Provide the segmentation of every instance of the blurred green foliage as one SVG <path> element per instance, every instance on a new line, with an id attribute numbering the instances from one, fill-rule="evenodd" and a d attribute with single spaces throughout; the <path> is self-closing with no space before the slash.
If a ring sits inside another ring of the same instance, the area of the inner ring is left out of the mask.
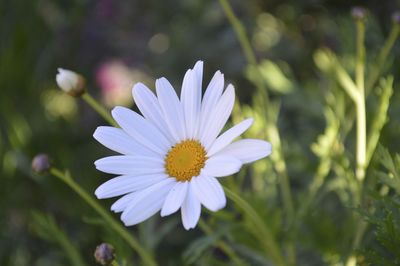
<path id="1" fill-rule="evenodd" d="M 245 117 L 254 117 L 256 122 L 247 133 L 247 137 L 267 138 L 266 123 L 273 121 L 279 130 L 296 213 L 293 224 L 288 223 L 279 188 L 280 174 L 272 160 L 266 159 L 244 168 L 240 173 L 223 181 L 225 186 L 241 194 L 259 214 L 285 251 L 291 242 L 295 245 L 298 265 L 339 265 L 344 263 L 353 249 L 352 237 L 359 224 L 356 209 L 363 214 L 369 224 L 358 253 L 362 261 L 375 265 L 392 265 L 400 262 L 397 247 L 399 242 L 398 230 L 399 156 L 392 157 L 382 149 L 368 151 L 371 162 L 366 179 L 369 188 L 361 200 L 354 196 L 358 188 L 354 175 L 354 112 L 351 101 L 346 95 L 332 70 L 332 57 L 352 76 L 355 63 L 355 28 L 349 9 L 361 1 L 286 0 L 282 1 L 230 1 L 235 12 L 243 23 L 260 63 L 256 66 L 248 66 L 234 32 L 218 2 L 193 0 L 185 1 L 38 0 L 34 1 L 0 1 L 0 210 L 0 265 L 94 265 L 93 251 L 100 242 L 110 242 L 116 249 L 119 265 L 130 265 L 138 260 L 136 254 L 71 190 L 50 175 L 40 176 L 30 171 L 30 160 L 35 154 L 44 152 L 50 155 L 53 164 L 70 170 L 77 182 L 90 193 L 107 178 L 95 170 L 92 162 L 110 152 L 96 143 L 91 136 L 96 127 L 105 123 L 97 114 L 81 101 L 64 94 L 57 88 L 54 80 L 57 67 L 66 67 L 78 71 L 87 78 L 90 93 L 106 104 L 122 98 L 124 104 L 133 106 L 129 91 L 134 81 L 142 80 L 153 89 L 154 79 L 164 75 L 179 89 L 184 71 L 199 59 L 205 60 L 205 82 L 210 79 L 214 71 L 221 69 L 227 80 L 235 85 L 240 105 L 236 104 L 232 120 L 233 124 Z M 248 233 L 251 226 L 231 201 L 227 208 L 217 213 L 206 213 L 202 216 L 212 232 L 205 234 L 200 228 L 187 232 L 181 227 L 178 214 L 161 220 L 158 216 L 130 229 L 144 247 L 155 255 L 160 265 L 225 265 L 231 263 L 220 245 L 221 240 L 247 265 L 271 265 L 271 261 L 253 235 Z M 399 55 L 400 49 L 397 43 L 385 61 L 381 79 L 371 86 L 367 103 L 367 121 L 373 134 L 368 137 L 368 142 L 380 143 L 394 153 L 400 150 L 399 133 L 400 98 L 396 91 L 400 69 Z M 391 29 L 391 13 L 400 7 L 396 1 L 362 1 L 369 11 L 366 23 L 367 71 L 373 72 L 375 60 Z M 128 70 L 130 81 L 113 95 L 99 79 L 101 66 L 117 61 Z M 263 105 L 257 86 L 258 75 L 274 101 L 268 106 Z M 270 109 L 275 118 L 265 117 L 265 108 Z M 112 200 L 100 202 L 108 209 Z"/>

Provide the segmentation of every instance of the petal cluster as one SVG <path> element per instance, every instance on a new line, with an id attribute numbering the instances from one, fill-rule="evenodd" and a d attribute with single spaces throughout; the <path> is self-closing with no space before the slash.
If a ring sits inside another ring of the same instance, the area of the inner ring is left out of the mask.
<path id="1" fill-rule="evenodd" d="M 242 165 L 263 158 L 271 153 L 271 145 L 264 140 L 248 139 L 233 141 L 252 125 L 253 119 L 245 120 L 221 134 L 222 130 L 231 114 L 235 99 L 234 88 L 230 83 L 224 91 L 224 75 L 217 71 L 209 83 L 202 98 L 203 61 L 198 61 L 193 68 L 187 71 L 183 80 L 180 98 L 166 78 L 161 78 L 156 81 L 156 95 L 142 83 L 136 84 L 132 90 L 133 97 L 142 115 L 123 107 L 115 107 L 111 114 L 121 128 L 98 126 L 93 137 L 106 147 L 121 154 L 100 159 L 95 162 L 96 169 L 117 176 L 101 185 L 95 193 L 98 198 L 107 198 L 121 196 L 110 208 L 116 212 L 122 212 L 121 219 L 127 226 L 140 223 L 161 210 L 161 216 L 167 216 L 180 210 L 184 228 L 188 230 L 195 227 L 199 219 L 202 205 L 212 211 L 216 211 L 226 206 L 226 198 L 222 187 L 217 178 L 231 175 L 239 171 Z M 183 179 L 168 175 L 166 168 L 166 155 L 178 144 L 188 140 L 197 142 L 203 147 L 206 154 L 206 160 L 203 167 L 197 176 Z"/>
<path id="2" fill-rule="evenodd" d="M 58 73 L 56 76 L 56 81 L 58 86 L 64 91 L 72 96 L 76 97 L 79 96 L 85 92 L 85 79 L 79 74 L 70 70 L 65 69 L 61 68 L 58 68 Z"/>

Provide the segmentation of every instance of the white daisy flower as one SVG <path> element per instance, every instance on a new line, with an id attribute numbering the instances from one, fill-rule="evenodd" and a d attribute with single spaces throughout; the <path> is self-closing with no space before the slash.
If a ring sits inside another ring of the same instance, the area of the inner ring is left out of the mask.
<path id="1" fill-rule="evenodd" d="M 271 144 L 265 141 L 253 139 L 243 139 L 232 142 L 252 125 L 253 119 L 247 119 L 219 135 L 231 114 L 235 97 L 234 88 L 230 83 L 224 91 L 224 77 L 220 70 L 216 72 L 208 86 L 202 99 L 202 88 L 203 62 L 198 60 L 193 69 L 188 70 L 184 76 L 180 100 L 167 78 L 160 78 L 156 82 L 157 97 L 142 83 L 135 84 L 132 91 L 134 100 L 142 115 L 123 107 L 115 107 L 112 111 L 112 115 L 121 128 L 99 126 L 94 134 L 94 138 L 108 148 L 121 154 L 100 159 L 95 162 L 96 168 L 102 172 L 118 175 L 97 188 L 95 194 L 99 199 L 123 196 L 110 207 L 113 212 L 122 212 L 121 219 L 126 226 L 138 224 L 161 210 L 161 216 L 166 216 L 174 213 L 180 209 L 183 226 L 188 230 L 195 227 L 199 219 L 202 205 L 212 211 L 216 211 L 227 205 L 224 191 L 217 178 L 231 175 L 239 171 L 242 165 L 265 157 L 271 153 Z"/>

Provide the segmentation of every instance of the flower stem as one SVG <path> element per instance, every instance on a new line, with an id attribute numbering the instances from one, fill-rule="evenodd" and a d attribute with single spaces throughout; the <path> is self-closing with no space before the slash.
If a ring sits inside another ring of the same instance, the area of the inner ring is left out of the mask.
<path id="1" fill-rule="evenodd" d="M 280 248 L 275 239 L 272 233 L 269 229 L 265 224 L 262 219 L 252 207 L 243 199 L 237 194 L 225 187 L 224 186 L 224 190 L 228 198 L 234 202 L 245 214 L 254 227 L 254 231 L 253 232 L 256 238 L 258 239 L 265 249 L 266 253 L 269 254 L 275 265 L 281 266 L 286 265 L 285 261 L 281 253 Z"/>
<path id="2" fill-rule="evenodd" d="M 116 123 L 111 116 L 109 111 L 106 109 L 93 98 L 89 93 L 85 92 L 82 96 L 83 100 L 84 100 L 101 116 L 111 125 L 115 127 L 119 127 Z"/>
<path id="3" fill-rule="evenodd" d="M 66 184 L 80 196 L 87 203 L 110 225 L 112 229 L 124 239 L 138 254 L 142 260 L 144 265 L 149 265 L 153 266 L 158 264 L 154 260 L 151 254 L 141 247 L 139 243 L 130 233 L 130 232 L 119 223 L 92 197 L 77 183 L 76 183 L 68 173 L 65 173 L 55 168 L 51 168 L 50 171 L 51 174 L 58 178 Z"/>
<path id="4" fill-rule="evenodd" d="M 245 29 L 243 25 L 233 12 L 232 8 L 229 3 L 228 0 L 219 0 L 220 4 L 222 7 L 228 19 L 235 31 L 247 61 L 252 65 L 257 65 L 257 62 L 249 41 L 246 35 L 246 33 Z"/>
<path id="5" fill-rule="evenodd" d="M 366 120 L 365 97 L 364 75 L 365 51 L 364 43 L 365 33 L 365 25 L 363 20 L 356 20 L 357 36 L 356 43 L 357 59 L 355 69 L 355 78 L 356 84 L 359 94 L 356 103 L 356 115 L 357 129 L 356 127 L 357 135 L 357 144 L 356 159 L 357 163 L 356 170 L 356 177 L 361 183 L 365 177 L 366 159 Z"/>
<path id="6" fill-rule="evenodd" d="M 221 249 L 230 259 L 233 263 L 234 265 L 238 266 L 242 266 L 247 265 L 235 254 L 234 250 L 222 240 L 218 240 L 216 243 L 217 247 Z M 213 235 L 213 232 L 211 228 L 201 219 L 199 221 L 199 225 L 200 229 L 208 235 Z"/>
<path id="7" fill-rule="evenodd" d="M 365 178 L 366 162 L 366 119 L 365 96 L 364 76 L 365 56 L 365 48 L 364 44 L 365 32 L 365 22 L 361 19 L 355 20 L 356 26 L 356 52 L 355 79 L 357 90 L 359 95 L 355 101 L 356 113 L 356 169 L 355 173 L 358 181 L 358 186 L 355 197 L 356 203 L 357 205 L 361 204 L 363 191 L 363 182 Z M 356 216 L 354 221 L 358 224 L 354 237 L 352 245 L 352 253 L 356 250 L 361 242 L 364 233 L 368 225 L 360 216 Z M 357 259 L 354 254 L 351 254 L 346 261 L 346 265 L 350 266 L 356 263 Z"/>
<path id="8" fill-rule="evenodd" d="M 280 134 L 275 122 L 267 122 L 267 133 L 274 148 L 274 153 L 277 156 L 271 156 L 276 166 L 275 169 L 280 177 L 280 181 L 279 183 L 282 194 L 284 207 L 285 209 L 289 226 L 293 226 L 294 211 L 289 179 L 283 154 L 280 143 Z M 234 12 L 228 0 L 218 0 L 235 32 L 249 65 L 255 66 L 256 71 L 260 72 L 257 66 L 257 60 L 254 52 L 250 44 L 249 39 L 246 34 L 245 28 Z M 271 118 L 273 116 L 266 107 L 270 106 L 270 101 L 267 89 L 260 73 L 257 76 L 256 85 L 258 90 L 262 97 L 263 102 L 262 106 L 267 118 Z M 290 264 L 295 265 L 296 258 L 295 251 L 293 244 L 289 242 L 288 247 L 288 252 Z"/>
<path id="9" fill-rule="evenodd" d="M 367 81 L 366 88 L 367 93 L 370 91 L 378 79 L 382 71 L 384 65 L 391 49 L 399 36 L 400 32 L 400 25 L 397 23 L 393 23 L 393 25 L 388 38 L 386 40 L 379 53 L 375 62 L 372 66 L 369 72 L 369 77 Z"/>

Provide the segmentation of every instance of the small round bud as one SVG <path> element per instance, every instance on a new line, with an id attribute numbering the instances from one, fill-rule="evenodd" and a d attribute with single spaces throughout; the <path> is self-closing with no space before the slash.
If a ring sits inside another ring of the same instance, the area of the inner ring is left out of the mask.
<path id="1" fill-rule="evenodd" d="M 74 97 L 78 97 L 82 95 L 85 91 L 85 87 L 86 83 L 84 78 L 81 75 L 74 72 L 73 71 L 61 68 L 58 68 L 58 73 L 56 76 L 56 81 L 59 87 L 64 91 L 70 95 Z"/>
<path id="2" fill-rule="evenodd" d="M 94 255 L 95 258 L 97 263 L 101 264 L 99 265 L 107 266 L 111 264 L 115 257 L 114 251 L 114 247 L 111 245 L 107 243 L 103 243 L 99 245 L 96 248 Z"/>
<path id="3" fill-rule="evenodd" d="M 44 154 L 38 154 L 33 158 L 31 166 L 33 171 L 40 174 L 40 173 L 44 173 L 48 171 L 50 167 L 50 164 L 48 155 Z"/>
<path id="4" fill-rule="evenodd" d="M 361 20 L 365 18 L 366 14 L 366 9 L 362 7 L 353 7 L 351 11 L 351 14 L 353 18 L 357 20 Z"/>
<path id="5" fill-rule="evenodd" d="M 400 11 L 397 11 L 393 13 L 392 16 L 392 22 L 395 23 L 400 24 Z"/>

